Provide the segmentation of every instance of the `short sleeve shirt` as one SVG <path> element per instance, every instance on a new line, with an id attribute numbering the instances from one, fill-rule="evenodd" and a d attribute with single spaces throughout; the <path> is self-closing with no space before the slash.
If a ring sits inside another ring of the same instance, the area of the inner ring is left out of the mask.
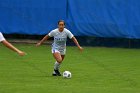
<path id="1" fill-rule="evenodd" d="M 58 28 L 54 30 L 53 30 L 48 34 L 50 37 L 54 37 L 54 42 L 52 46 L 53 49 L 58 49 L 59 50 L 67 48 L 66 47 L 67 36 L 68 37 L 71 39 L 74 35 L 67 29 L 65 27 L 64 29 L 61 33 Z"/>
<path id="2" fill-rule="evenodd" d="M 5 41 L 5 39 L 1 32 L 0 33 L 0 41 L 1 43 L 4 39 Z"/>

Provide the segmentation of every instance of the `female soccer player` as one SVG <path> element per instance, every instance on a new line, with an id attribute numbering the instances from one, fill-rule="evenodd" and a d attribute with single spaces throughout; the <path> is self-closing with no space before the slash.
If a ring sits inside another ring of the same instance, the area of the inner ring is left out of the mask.
<path id="1" fill-rule="evenodd" d="M 0 33 L 0 42 L 1 42 L 7 47 L 12 50 L 16 52 L 21 56 L 24 56 L 25 54 L 25 53 L 15 47 L 4 38 L 1 32 Z"/>
<path id="2" fill-rule="evenodd" d="M 80 51 L 84 50 L 83 49 L 79 44 L 77 40 L 71 32 L 65 28 L 65 22 L 63 20 L 59 20 L 61 21 L 58 21 L 58 28 L 53 30 L 41 40 L 41 41 L 36 44 L 36 46 L 40 46 L 44 41 L 51 37 L 54 37 L 54 43 L 52 45 L 52 53 L 56 61 L 54 65 L 54 70 L 52 75 L 55 76 L 61 76 L 60 72 L 59 71 L 60 65 L 64 59 L 66 51 L 66 43 L 67 37 L 68 37 L 73 40 L 75 44 L 76 44 Z"/>

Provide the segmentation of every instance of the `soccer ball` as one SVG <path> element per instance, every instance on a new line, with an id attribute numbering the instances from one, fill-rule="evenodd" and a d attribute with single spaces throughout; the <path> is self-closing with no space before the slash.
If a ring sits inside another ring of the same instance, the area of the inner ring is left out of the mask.
<path id="1" fill-rule="evenodd" d="M 71 78 L 72 76 L 71 72 L 69 71 L 64 71 L 63 73 L 63 77 L 66 78 Z"/>

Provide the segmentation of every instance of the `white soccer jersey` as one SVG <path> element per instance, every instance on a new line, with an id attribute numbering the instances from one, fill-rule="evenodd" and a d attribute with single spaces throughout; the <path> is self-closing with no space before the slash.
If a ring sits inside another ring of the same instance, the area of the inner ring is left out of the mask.
<path id="1" fill-rule="evenodd" d="M 70 31 L 65 28 L 64 29 L 61 33 L 58 28 L 54 30 L 53 30 L 48 34 L 50 37 L 54 37 L 54 43 L 52 45 L 52 49 L 56 49 L 61 51 L 62 50 L 66 49 L 66 45 L 67 37 L 71 38 L 70 39 L 74 36 Z"/>
<path id="2" fill-rule="evenodd" d="M 0 42 L 4 40 L 5 40 L 5 39 L 0 31 Z"/>

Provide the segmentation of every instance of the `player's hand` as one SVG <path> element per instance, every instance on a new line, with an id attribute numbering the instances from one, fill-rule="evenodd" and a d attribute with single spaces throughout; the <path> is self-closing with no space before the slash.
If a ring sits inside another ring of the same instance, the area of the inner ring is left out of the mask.
<path id="1" fill-rule="evenodd" d="M 82 46 L 81 48 L 80 46 L 79 49 L 82 53 L 83 49 Z"/>
<path id="2" fill-rule="evenodd" d="M 21 57 L 22 56 L 26 55 L 26 53 L 22 51 L 18 51 L 18 53 Z"/>
<path id="3" fill-rule="evenodd" d="M 41 43 L 37 43 L 36 45 L 37 47 L 41 45 Z"/>

